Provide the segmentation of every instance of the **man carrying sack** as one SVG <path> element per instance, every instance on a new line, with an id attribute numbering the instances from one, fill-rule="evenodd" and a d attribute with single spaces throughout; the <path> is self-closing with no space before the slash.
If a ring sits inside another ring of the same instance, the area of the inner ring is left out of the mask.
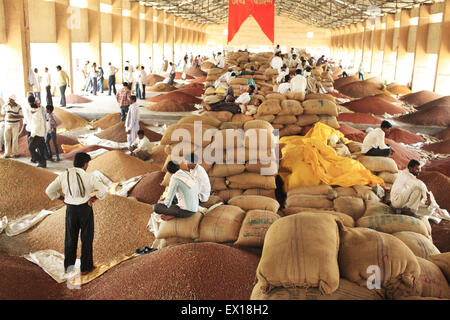
<path id="1" fill-rule="evenodd" d="M 93 261 L 94 220 L 92 206 L 97 199 L 103 200 L 107 194 L 106 186 L 97 179 L 97 177 L 85 171 L 91 159 L 90 155 L 80 152 L 75 155 L 74 162 L 74 168 L 70 168 L 66 171 L 58 176 L 47 188 L 45 192 L 51 200 L 59 199 L 64 201 L 66 205 L 65 240 L 64 253 L 64 267 L 66 272 L 70 272 L 75 264 L 76 258 L 78 239 L 78 235 L 81 229 L 81 275 L 85 275 L 91 272 L 95 269 Z M 59 190 L 65 195 L 60 195 Z M 95 196 L 91 195 L 95 190 Z"/>

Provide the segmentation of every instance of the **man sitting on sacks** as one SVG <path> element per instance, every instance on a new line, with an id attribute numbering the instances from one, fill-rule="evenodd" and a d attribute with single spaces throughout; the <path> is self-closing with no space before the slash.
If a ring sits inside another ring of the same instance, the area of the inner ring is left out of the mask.
<path id="1" fill-rule="evenodd" d="M 250 103 L 251 99 L 250 95 L 253 95 L 255 92 L 255 88 L 253 85 L 249 85 L 246 91 L 242 92 L 240 96 L 236 98 L 234 96 L 234 92 L 231 86 L 228 89 L 224 99 L 215 103 L 205 105 L 205 109 L 209 111 L 228 111 L 234 114 L 240 113 L 244 113 L 248 110 L 246 106 Z"/>
<path id="2" fill-rule="evenodd" d="M 424 182 L 418 179 L 421 170 L 419 161 L 413 159 L 408 164 L 408 168 L 399 172 L 397 177 L 392 186 L 391 191 L 391 205 L 399 210 L 403 214 L 419 217 L 427 216 L 439 223 L 441 219 L 450 220 L 450 216 L 447 210 L 439 208 L 431 191 L 428 190 Z"/>
<path id="3" fill-rule="evenodd" d="M 392 127 L 391 123 L 385 120 L 381 123 L 380 128 L 372 129 L 363 140 L 363 144 L 361 149 L 361 153 L 370 156 L 380 156 L 387 157 L 393 153 L 389 145 L 385 144 L 385 135 L 389 135 Z"/>
<path id="4" fill-rule="evenodd" d="M 200 205 L 208 201 L 210 196 L 211 190 L 211 186 L 209 177 L 206 171 L 198 162 L 198 156 L 194 153 L 190 153 L 192 154 L 187 154 L 184 158 L 186 162 L 189 172 L 195 179 L 197 185 L 199 189 L 198 196 L 199 197 Z"/>

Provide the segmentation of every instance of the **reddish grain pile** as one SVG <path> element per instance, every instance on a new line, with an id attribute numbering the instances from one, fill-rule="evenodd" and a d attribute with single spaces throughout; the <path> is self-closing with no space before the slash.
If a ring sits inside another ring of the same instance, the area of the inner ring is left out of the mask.
<path id="1" fill-rule="evenodd" d="M 448 195 L 448 190 L 450 190 L 450 178 L 439 172 L 435 171 L 424 171 L 417 177 L 425 183 L 427 187 L 433 194 L 437 203 L 439 204 L 440 208 L 450 211 L 450 198 Z"/>
<path id="2" fill-rule="evenodd" d="M 382 92 L 377 85 L 369 82 L 357 81 L 359 82 L 353 82 L 339 88 L 338 91 L 348 96 L 355 98 L 361 98 L 378 94 L 383 94 L 383 90 Z"/>
<path id="3" fill-rule="evenodd" d="M 400 85 L 395 83 L 393 83 L 389 85 L 385 88 L 394 95 L 401 95 L 410 94 L 411 92 L 410 88 L 404 85 Z"/>
<path id="4" fill-rule="evenodd" d="M 203 86 L 196 85 L 194 84 L 196 86 L 185 87 L 175 90 L 176 92 L 180 92 L 185 93 L 191 95 L 195 97 L 199 97 L 203 95 L 204 91 L 205 91 Z"/>
<path id="5" fill-rule="evenodd" d="M 141 160 L 135 157 L 126 154 L 120 151 L 114 150 L 116 151 L 110 151 L 90 161 L 87 172 L 92 172 L 96 170 L 100 171 L 113 182 L 118 182 L 127 180 L 131 178 L 151 172 L 159 171 L 159 168 L 153 164 Z"/>
<path id="6" fill-rule="evenodd" d="M 24 137 L 19 138 L 18 150 L 21 157 L 30 157 L 30 155 L 28 147 L 28 140 L 26 136 L 22 136 Z M 58 150 L 60 154 L 64 152 L 63 151 L 61 147 L 62 144 L 69 145 L 74 145 L 79 143 L 74 139 L 61 135 L 57 134 L 57 140 Z M 55 155 L 55 151 L 54 147 L 53 142 L 50 142 L 50 146 L 52 151 L 52 154 Z"/>
<path id="7" fill-rule="evenodd" d="M 125 121 L 116 124 L 100 132 L 96 136 L 102 139 L 109 140 L 117 142 L 127 142 L 127 135 L 125 129 Z M 152 142 L 157 141 L 161 141 L 162 135 L 151 130 L 147 129 L 144 123 L 140 122 L 140 129 L 144 130 L 146 137 Z"/>
<path id="8" fill-rule="evenodd" d="M 440 154 L 450 154 L 450 139 L 448 140 L 446 140 L 439 142 L 428 144 L 423 146 L 422 149 L 435 153 Z"/>
<path id="9" fill-rule="evenodd" d="M 129 193 L 129 196 L 135 198 L 139 201 L 149 204 L 155 204 L 159 199 L 163 193 L 166 188 L 160 185 L 164 178 L 165 174 L 159 171 L 156 171 L 151 173 L 146 174 L 133 188 Z"/>
<path id="10" fill-rule="evenodd" d="M 437 160 L 426 161 L 428 162 L 423 166 L 422 170 L 425 171 L 437 171 L 447 176 L 448 177 L 450 177 L 450 156 L 446 158 Z"/>
<path id="11" fill-rule="evenodd" d="M 393 128 L 388 136 L 385 136 L 388 138 L 400 143 L 410 144 L 414 144 L 420 142 L 425 142 L 425 141 L 422 137 L 407 130 L 399 128 Z"/>
<path id="12" fill-rule="evenodd" d="M 360 82 L 360 80 L 355 76 L 350 76 L 348 77 L 343 77 L 335 80 L 333 85 L 335 89 L 340 90 L 338 89 L 348 84 L 355 82 Z"/>
<path id="13" fill-rule="evenodd" d="M 401 103 L 400 101 L 395 98 L 386 91 L 383 91 L 383 93 L 375 95 L 374 97 L 382 98 L 383 99 L 389 102 L 396 103 Z"/>
<path id="14" fill-rule="evenodd" d="M 185 103 L 198 104 L 202 102 L 202 100 L 191 95 L 181 92 L 180 92 L 173 91 L 166 94 L 155 96 L 145 100 L 152 102 L 159 102 L 163 100 L 172 99 L 170 100 L 175 100 L 181 103 Z"/>
<path id="15" fill-rule="evenodd" d="M 340 122 L 349 122 L 353 123 L 370 124 L 381 124 L 382 120 L 379 119 L 369 114 L 361 113 L 343 113 L 338 116 L 337 119 Z"/>
<path id="16" fill-rule="evenodd" d="M 359 142 L 363 142 L 364 139 L 366 135 L 366 133 L 358 129 L 345 124 L 340 124 L 340 128 L 338 130 L 342 132 L 346 138 L 351 140 Z"/>
<path id="17" fill-rule="evenodd" d="M 439 106 L 448 107 L 450 107 L 450 96 L 444 96 L 444 97 L 436 99 L 426 103 L 425 103 L 415 107 L 420 110 Z"/>
<path id="18" fill-rule="evenodd" d="M 93 248 L 94 264 L 106 264 L 125 256 L 133 254 L 137 248 L 151 245 L 154 239 L 153 234 L 148 231 L 146 227 L 150 215 L 153 211 L 152 206 L 135 200 L 119 196 L 108 195 L 104 200 L 96 201 L 93 206 L 95 224 Z M 30 246 L 33 250 L 51 249 L 64 253 L 65 208 L 65 207 L 59 210 L 45 219 L 30 232 L 27 241 Z M 81 243 L 79 239 L 78 250 L 78 257 L 81 252 Z"/>
<path id="19" fill-rule="evenodd" d="M 398 167 L 399 171 L 400 170 L 407 168 L 407 166 L 410 160 L 414 159 L 420 161 L 421 157 L 419 153 L 413 149 L 407 148 L 396 142 L 390 139 L 385 139 L 386 143 L 390 145 L 392 150 L 394 151 L 394 154 L 390 156 L 396 163 Z"/>
<path id="20" fill-rule="evenodd" d="M 347 99 L 351 100 L 354 99 L 350 97 L 345 95 L 338 92 L 328 92 L 328 94 L 329 94 L 336 98 Z"/>
<path id="21" fill-rule="evenodd" d="M 450 127 L 448 127 L 448 128 L 441 131 L 434 135 L 437 138 L 443 140 L 449 140 L 450 138 Z"/>
<path id="22" fill-rule="evenodd" d="M 184 73 L 180 72 L 176 72 L 175 79 L 182 79 L 182 74 Z M 186 74 L 186 78 L 185 78 L 186 80 L 193 79 L 195 78 L 191 76 Z M 171 76 L 169 75 L 171 74 L 167 73 L 163 75 L 167 78 Z"/>
<path id="23" fill-rule="evenodd" d="M 176 100 L 165 100 L 158 102 L 147 107 L 148 110 L 160 112 L 191 112 L 197 110 L 193 105 L 193 104 L 186 103 L 182 103 Z"/>
<path id="24" fill-rule="evenodd" d="M 80 152 L 90 152 L 103 148 L 103 149 L 112 150 L 117 150 L 113 148 L 96 145 L 88 145 L 90 146 L 86 146 L 79 148 L 78 148 L 67 153 L 64 153 L 63 156 L 65 159 L 73 161 L 76 154 Z"/>
<path id="25" fill-rule="evenodd" d="M 404 102 L 406 104 L 412 106 L 419 106 L 428 102 L 441 98 L 443 96 L 436 93 L 430 91 L 425 90 L 421 91 L 420 91 L 409 94 L 406 95 L 401 97 L 400 100 Z"/>
<path id="26" fill-rule="evenodd" d="M 206 76 L 204 76 L 202 77 L 190 80 L 189 82 L 192 83 L 204 83 L 206 80 Z"/>
<path id="27" fill-rule="evenodd" d="M 7 216 L 10 222 L 24 215 L 45 209 L 49 209 L 62 204 L 60 200 L 51 201 L 45 193 L 45 189 L 57 176 L 57 175 L 44 169 L 38 168 L 18 161 L 6 159 L 0 159 L 0 191 L 0 217 Z"/>
<path id="28" fill-rule="evenodd" d="M 164 83 L 159 83 L 154 85 L 149 88 L 149 91 L 154 92 L 169 92 L 177 89 L 176 88 L 176 87 L 172 85 Z"/>
<path id="29" fill-rule="evenodd" d="M 448 252 L 450 251 L 450 221 L 443 220 L 438 224 L 437 224 L 430 220 L 430 224 L 432 229 L 432 234 L 433 244 L 438 248 L 441 253 Z"/>
<path id="30" fill-rule="evenodd" d="M 189 243 L 172 247 L 146 255 L 124 262 L 108 272 L 98 279 L 93 281 L 88 288 L 82 290 L 83 299 L 95 300 L 114 299 L 187 300 L 248 300 L 251 294 L 257 266 L 259 262 L 259 257 L 251 253 L 224 245 L 213 243 Z"/>
<path id="31" fill-rule="evenodd" d="M 195 78 L 197 77 L 201 77 L 206 76 L 206 72 L 202 71 L 201 68 L 198 68 L 194 66 L 190 66 L 192 67 L 187 68 L 186 73 L 187 76 L 190 76 Z M 204 65 L 203 63 L 202 66 Z"/>
<path id="32" fill-rule="evenodd" d="M 419 111 L 397 117 L 395 120 L 411 124 L 420 125 L 450 126 L 450 107 L 446 106 L 430 106 L 428 107 L 422 107 Z"/>
<path id="33" fill-rule="evenodd" d="M 121 118 L 120 112 L 116 113 L 109 114 L 94 122 L 93 125 L 93 126 L 95 129 L 100 128 L 103 130 L 108 128 L 120 122 L 120 118 Z"/>
<path id="34" fill-rule="evenodd" d="M 381 88 L 382 87 L 384 83 L 381 77 L 379 76 L 373 76 L 369 78 L 367 78 L 363 81 L 366 83 L 376 84 L 375 85 L 379 88 Z"/>
<path id="35" fill-rule="evenodd" d="M 151 74 L 147 76 L 146 83 L 147 86 L 152 86 L 159 82 L 162 82 L 165 78 L 163 76 L 155 74 Z"/>
<path id="36" fill-rule="evenodd" d="M 60 123 L 57 128 L 60 129 L 65 129 L 68 131 L 72 130 L 87 127 L 85 126 L 89 123 L 87 121 L 81 117 L 71 112 L 70 112 L 58 107 L 54 107 L 54 113 L 56 117 Z"/>
<path id="37" fill-rule="evenodd" d="M 342 105 L 355 112 L 366 113 L 371 113 L 375 115 L 384 115 L 385 113 L 392 114 L 401 114 L 406 113 L 405 109 L 397 106 L 380 97 L 366 97 L 361 99 L 348 102 Z"/>
<path id="38" fill-rule="evenodd" d="M 204 71 L 206 71 L 210 69 L 214 64 L 213 62 L 207 61 L 205 62 L 200 65 L 200 69 Z"/>
<path id="39" fill-rule="evenodd" d="M 91 100 L 86 98 L 75 94 L 70 94 L 66 96 L 66 102 L 69 104 L 76 104 L 89 103 L 93 101 Z"/>

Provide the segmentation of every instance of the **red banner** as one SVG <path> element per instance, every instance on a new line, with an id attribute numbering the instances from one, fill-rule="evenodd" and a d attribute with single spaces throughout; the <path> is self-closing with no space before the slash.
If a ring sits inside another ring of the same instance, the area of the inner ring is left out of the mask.
<path id="1" fill-rule="evenodd" d="M 262 30 L 272 43 L 274 42 L 274 4 L 275 0 L 229 0 L 229 8 L 228 31 L 228 42 L 230 42 L 238 31 L 244 21 L 251 15 L 254 17 Z"/>

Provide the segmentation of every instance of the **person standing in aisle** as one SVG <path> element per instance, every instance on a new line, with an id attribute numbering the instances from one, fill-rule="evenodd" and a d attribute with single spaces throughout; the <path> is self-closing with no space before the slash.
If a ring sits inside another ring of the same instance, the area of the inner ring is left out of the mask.
<path id="1" fill-rule="evenodd" d="M 137 99 L 142 99 L 141 88 L 140 80 L 141 76 L 141 70 L 139 66 L 137 66 L 135 71 L 133 74 L 133 80 L 135 84 L 135 92 Z"/>
<path id="2" fill-rule="evenodd" d="M 20 126 L 20 120 L 23 118 L 21 106 L 16 103 L 16 97 L 13 93 L 9 98 L 9 102 L 3 108 L 3 114 L 5 114 L 5 132 L 4 130 L 5 149 L 4 158 L 19 157 L 18 150 L 18 141 Z"/>
<path id="3" fill-rule="evenodd" d="M 85 89 L 85 93 L 92 87 L 91 93 L 94 95 L 97 95 L 97 84 L 98 72 L 97 67 L 95 62 L 94 62 L 90 70 L 89 76 L 89 80 L 88 84 Z"/>
<path id="4" fill-rule="evenodd" d="M 131 146 L 135 141 L 137 137 L 137 133 L 140 128 L 139 124 L 140 120 L 139 106 L 138 105 L 136 101 L 137 101 L 137 97 L 135 95 L 131 95 L 129 100 L 130 100 L 131 105 L 130 105 L 126 116 L 125 125 L 125 129 L 127 133 L 127 138 L 128 146 L 131 147 Z"/>
<path id="5" fill-rule="evenodd" d="M 118 92 L 116 96 L 117 101 L 119 105 L 121 114 L 121 120 L 119 121 L 125 121 L 126 115 L 127 114 L 130 103 L 131 89 L 130 91 L 129 86 L 127 82 L 123 82 L 123 86 Z"/>
<path id="6" fill-rule="evenodd" d="M 42 77 L 39 73 L 37 68 L 33 69 L 35 81 L 33 85 L 33 94 L 35 98 L 40 100 L 41 98 L 41 87 Z"/>
<path id="7" fill-rule="evenodd" d="M 45 122 L 43 116 L 42 109 L 37 105 L 33 99 L 29 99 L 31 108 L 32 115 L 31 122 L 31 128 L 29 144 L 29 149 L 31 157 L 35 159 L 38 163 L 37 167 L 46 168 L 46 160 L 45 156 L 46 152 L 45 137 L 46 132 L 45 127 Z"/>
<path id="8" fill-rule="evenodd" d="M 170 64 L 170 75 L 168 84 L 172 85 L 174 84 L 174 80 L 176 75 L 175 66 L 171 61 Z"/>
<path id="9" fill-rule="evenodd" d="M 111 92 L 113 91 L 115 96 L 117 94 L 116 85 L 115 87 L 116 80 L 116 76 L 115 76 L 118 71 L 118 69 L 109 62 L 108 65 L 107 72 L 106 70 L 106 75 L 108 78 L 108 91 L 109 89 L 108 95 L 111 96 Z"/>
<path id="10" fill-rule="evenodd" d="M 362 61 L 358 69 L 358 78 L 363 80 L 364 82 L 364 73 L 363 75 L 364 71 L 363 63 Z"/>
<path id="11" fill-rule="evenodd" d="M 55 68 L 57 68 L 58 74 L 58 84 L 60 91 L 61 96 L 60 105 L 62 107 L 66 107 L 66 103 L 65 92 L 67 87 L 70 87 L 69 80 L 69 78 L 66 72 L 62 70 L 61 66 L 59 65 Z"/>
<path id="12" fill-rule="evenodd" d="M 65 235 L 64 254 L 64 264 L 65 272 L 70 272 L 75 264 L 77 252 L 78 236 L 81 229 L 81 275 L 85 275 L 93 271 L 95 268 L 93 261 L 94 218 L 92 207 L 93 203 L 98 199 L 103 200 L 107 194 L 107 190 L 104 184 L 99 181 L 97 177 L 90 173 L 85 172 L 91 159 L 89 154 L 80 152 L 76 154 L 73 163 L 74 167 L 68 169 L 57 177 L 44 191 L 51 200 L 62 199 L 66 205 Z M 91 193 L 95 190 L 95 196 L 91 197 Z M 58 191 L 62 190 L 62 196 Z"/>
<path id="13" fill-rule="evenodd" d="M 45 121 L 46 119 L 46 129 L 47 129 L 45 142 L 46 144 L 46 158 L 51 161 L 53 161 L 52 157 L 52 153 L 50 145 L 50 140 L 52 140 L 55 151 L 56 159 L 56 161 L 60 161 L 59 154 L 59 152 L 57 142 L 57 137 L 56 133 L 57 127 L 57 122 L 55 117 L 53 113 L 54 107 L 51 105 L 47 105 L 46 108 Z"/>
<path id="14" fill-rule="evenodd" d="M 145 100 L 146 96 L 145 98 L 146 83 L 147 79 L 147 74 L 145 70 L 144 66 L 141 66 L 140 75 L 140 80 L 139 78 L 141 85 L 141 99 L 144 100 Z"/>
<path id="15" fill-rule="evenodd" d="M 123 74 L 123 81 L 127 83 L 129 89 L 131 90 L 133 81 L 133 75 L 130 70 L 128 66 L 125 66 L 125 70 Z"/>
<path id="16" fill-rule="evenodd" d="M 99 67 L 98 70 L 97 90 L 97 92 L 101 92 L 102 93 L 104 92 L 103 85 L 104 75 L 104 71 L 102 67 Z"/>
<path id="17" fill-rule="evenodd" d="M 51 89 L 51 76 L 47 67 L 44 70 L 43 81 L 46 91 L 46 99 L 47 105 L 53 105 Z"/>

